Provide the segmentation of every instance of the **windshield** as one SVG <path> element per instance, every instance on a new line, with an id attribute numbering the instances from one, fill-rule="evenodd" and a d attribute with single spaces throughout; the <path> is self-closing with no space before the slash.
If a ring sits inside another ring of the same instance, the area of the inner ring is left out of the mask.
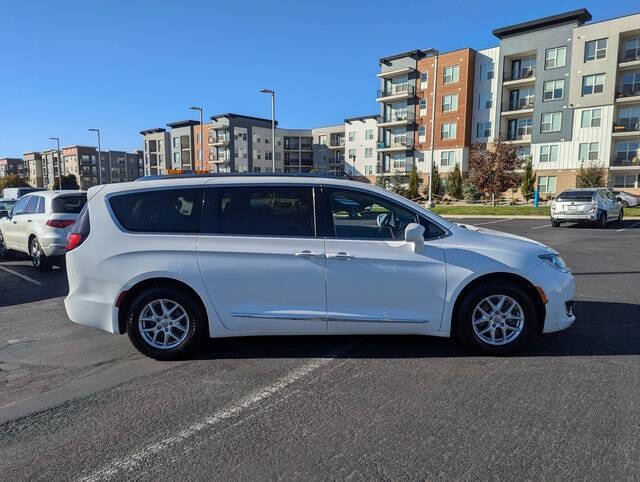
<path id="1" fill-rule="evenodd" d="M 582 201 L 587 202 L 591 201 L 596 191 L 567 191 L 562 193 L 557 197 L 557 201 Z"/>
<path id="2" fill-rule="evenodd" d="M 0 211 L 5 211 L 3 210 L 10 211 L 11 211 L 12 208 L 16 202 L 17 201 L 11 200 L 9 201 L 0 201 Z"/>
<path id="3" fill-rule="evenodd" d="M 80 194 L 78 195 L 57 197 L 52 200 L 52 213 L 71 214 L 78 214 L 82 209 L 87 202 L 87 198 L 86 194 Z"/>

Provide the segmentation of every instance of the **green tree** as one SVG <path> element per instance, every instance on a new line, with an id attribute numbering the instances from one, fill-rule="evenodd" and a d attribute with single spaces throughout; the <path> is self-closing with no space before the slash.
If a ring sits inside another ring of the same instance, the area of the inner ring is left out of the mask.
<path id="1" fill-rule="evenodd" d="M 523 197 L 527 200 L 531 199 L 535 187 L 536 176 L 533 171 L 532 166 L 532 160 L 528 159 L 525 163 L 523 176 L 522 177 L 521 186 L 520 186 Z"/>
<path id="2" fill-rule="evenodd" d="M 462 189 L 463 191 L 463 198 L 468 201 L 478 201 L 481 197 L 481 193 L 473 183 L 467 179 L 463 183 Z"/>
<path id="3" fill-rule="evenodd" d="M 31 187 L 26 180 L 17 175 L 9 175 L 0 178 L 0 194 L 3 189 L 11 187 Z"/>
<path id="4" fill-rule="evenodd" d="M 388 189 L 389 187 L 389 177 L 380 175 L 381 176 L 377 176 L 376 181 L 376 186 L 380 187 L 384 189 Z"/>
<path id="5" fill-rule="evenodd" d="M 578 172 L 576 179 L 576 184 L 578 188 L 605 187 L 606 170 L 602 165 L 596 162 L 594 162 L 589 164 L 585 167 L 583 162 Z"/>
<path id="6" fill-rule="evenodd" d="M 442 180 L 439 173 L 436 163 L 432 163 L 432 174 L 431 172 L 432 181 L 431 182 L 432 196 L 438 196 L 441 190 Z M 428 197 L 429 189 L 428 183 L 423 190 L 425 196 Z"/>
<path id="7" fill-rule="evenodd" d="M 448 176 L 446 186 L 447 193 L 454 199 L 458 199 L 462 198 L 462 177 L 459 164 L 456 161 L 453 172 Z"/>
<path id="8" fill-rule="evenodd" d="M 61 183 L 62 181 L 62 189 L 71 190 L 78 190 L 79 186 L 76 178 L 74 174 L 70 174 L 66 176 L 62 176 Z M 55 190 L 61 189 L 59 187 L 59 179 L 56 177 L 53 183 L 52 189 Z"/>
<path id="9" fill-rule="evenodd" d="M 490 145 L 476 143 L 471 146 L 469 157 L 469 179 L 481 191 L 490 195 L 495 205 L 499 196 L 506 191 L 521 184 L 521 176 L 516 171 L 522 167 L 522 161 L 518 158 L 515 146 L 506 142 L 498 136 Z"/>
<path id="10" fill-rule="evenodd" d="M 419 196 L 419 177 L 417 169 L 415 165 L 414 165 L 411 171 L 409 178 L 408 187 L 406 195 L 409 199 L 417 199 Z"/>
<path id="11" fill-rule="evenodd" d="M 404 185 L 406 182 L 406 177 L 396 173 L 392 176 L 391 176 L 389 189 L 393 192 L 400 195 L 405 195 L 406 191 Z"/>

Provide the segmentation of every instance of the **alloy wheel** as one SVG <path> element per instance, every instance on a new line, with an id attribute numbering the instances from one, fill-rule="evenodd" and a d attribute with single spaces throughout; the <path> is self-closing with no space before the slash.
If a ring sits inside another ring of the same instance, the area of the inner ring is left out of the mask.
<path id="1" fill-rule="evenodd" d="M 189 330 L 190 322 L 189 317 L 185 309 L 179 304 L 174 301 L 167 299 L 158 299 L 150 302 L 143 307 L 138 318 L 138 329 L 143 340 L 151 347 L 162 350 L 168 350 L 176 347 L 186 340 Z"/>
<path id="2" fill-rule="evenodd" d="M 37 268 L 40 266 L 41 262 L 41 251 L 39 243 L 36 238 L 32 241 L 31 248 L 31 254 L 33 266 Z"/>
<path id="3" fill-rule="evenodd" d="M 481 341 L 490 345 L 505 345 L 515 340 L 523 331 L 525 319 L 523 310 L 519 303 L 512 297 L 505 295 L 492 295 L 485 298 L 478 303 L 473 311 L 472 320 L 472 324 L 474 332 Z"/>

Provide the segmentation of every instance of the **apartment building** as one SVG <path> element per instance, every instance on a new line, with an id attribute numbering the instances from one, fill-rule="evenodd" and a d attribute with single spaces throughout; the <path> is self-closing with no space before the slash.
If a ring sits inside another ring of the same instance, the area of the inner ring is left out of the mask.
<path id="1" fill-rule="evenodd" d="M 62 161 L 58 159 L 58 151 L 54 149 L 55 150 L 46 150 L 40 153 L 41 154 L 42 170 L 42 187 L 50 189 L 53 186 L 54 180 L 58 178 L 60 165 Z M 64 170 L 62 170 L 63 174 Z"/>
<path id="2" fill-rule="evenodd" d="M 25 178 L 27 174 L 24 161 L 20 158 L 10 158 L 0 158 L 0 177 L 11 175 L 18 175 Z"/>
<path id="3" fill-rule="evenodd" d="M 27 171 L 28 179 L 28 183 L 33 187 L 37 187 L 41 188 L 44 187 L 43 180 L 43 170 L 42 157 L 40 152 L 29 152 L 22 155 Z"/>
<path id="4" fill-rule="evenodd" d="M 342 175 L 345 170 L 345 124 L 339 124 L 337 125 L 322 127 L 312 129 L 314 166 L 317 172 L 335 175 Z"/>
<path id="5" fill-rule="evenodd" d="M 360 177 L 364 176 L 368 177 L 375 176 L 377 163 L 378 121 L 380 117 L 376 114 L 349 118 L 344 120 L 344 125 L 345 139 L 344 143 L 345 161 L 344 172 L 353 177 Z"/>
<path id="6" fill-rule="evenodd" d="M 475 60 L 474 88 L 473 95 L 471 134 L 472 143 L 487 143 L 492 141 L 498 133 L 495 122 L 497 110 L 498 77 L 496 74 L 496 70 L 499 60 L 499 46 L 476 51 Z"/>
<path id="7" fill-rule="evenodd" d="M 170 135 L 170 150 L 171 156 L 170 169 L 176 170 L 191 171 L 199 168 L 201 159 L 196 159 L 200 151 L 195 149 L 196 137 L 200 136 L 200 123 L 193 120 L 184 120 L 166 124 L 171 128 Z"/>
<path id="8" fill-rule="evenodd" d="M 457 162 L 463 169 L 467 168 L 471 134 L 475 64 L 475 51 L 469 48 L 442 53 L 434 49 L 411 51 L 379 59 L 380 71 L 377 75 L 381 79 L 377 99 L 380 104 L 380 118 L 378 122 L 378 160 L 375 172 L 380 175 L 410 172 L 414 164 L 421 173 L 427 173 L 432 158 L 444 176 L 453 169 Z"/>
<path id="9" fill-rule="evenodd" d="M 140 133 L 143 137 L 143 147 L 144 175 L 161 175 L 166 174 L 168 169 L 171 169 L 171 138 L 169 133 L 163 128 L 154 128 L 141 131 Z"/>
<path id="10" fill-rule="evenodd" d="M 283 163 L 282 168 L 284 173 L 309 173 L 314 171 L 313 131 L 310 129 L 278 129 L 276 134 L 277 142 L 282 142 L 282 153 Z"/>

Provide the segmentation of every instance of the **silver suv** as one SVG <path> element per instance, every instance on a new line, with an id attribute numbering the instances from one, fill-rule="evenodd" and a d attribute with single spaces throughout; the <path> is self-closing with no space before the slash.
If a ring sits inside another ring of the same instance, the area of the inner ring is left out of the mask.
<path id="1" fill-rule="evenodd" d="M 66 237 L 87 200 L 87 193 L 82 191 L 42 191 L 25 195 L 19 199 L 10 212 L 4 212 L 0 216 L 0 258 L 6 257 L 13 251 L 26 253 L 31 257 L 34 268 L 39 271 L 46 271 L 50 269 L 52 264 L 62 264 L 66 249 Z"/>
<path id="2" fill-rule="evenodd" d="M 562 222 L 571 222 L 588 221 L 594 223 L 601 228 L 606 227 L 607 222 L 616 221 L 620 222 L 623 218 L 623 206 L 618 197 L 611 191 L 604 188 L 586 188 L 582 189 L 570 189 L 563 192 L 557 196 L 550 206 L 551 222 L 554 227 L 559 227 Z"/>

